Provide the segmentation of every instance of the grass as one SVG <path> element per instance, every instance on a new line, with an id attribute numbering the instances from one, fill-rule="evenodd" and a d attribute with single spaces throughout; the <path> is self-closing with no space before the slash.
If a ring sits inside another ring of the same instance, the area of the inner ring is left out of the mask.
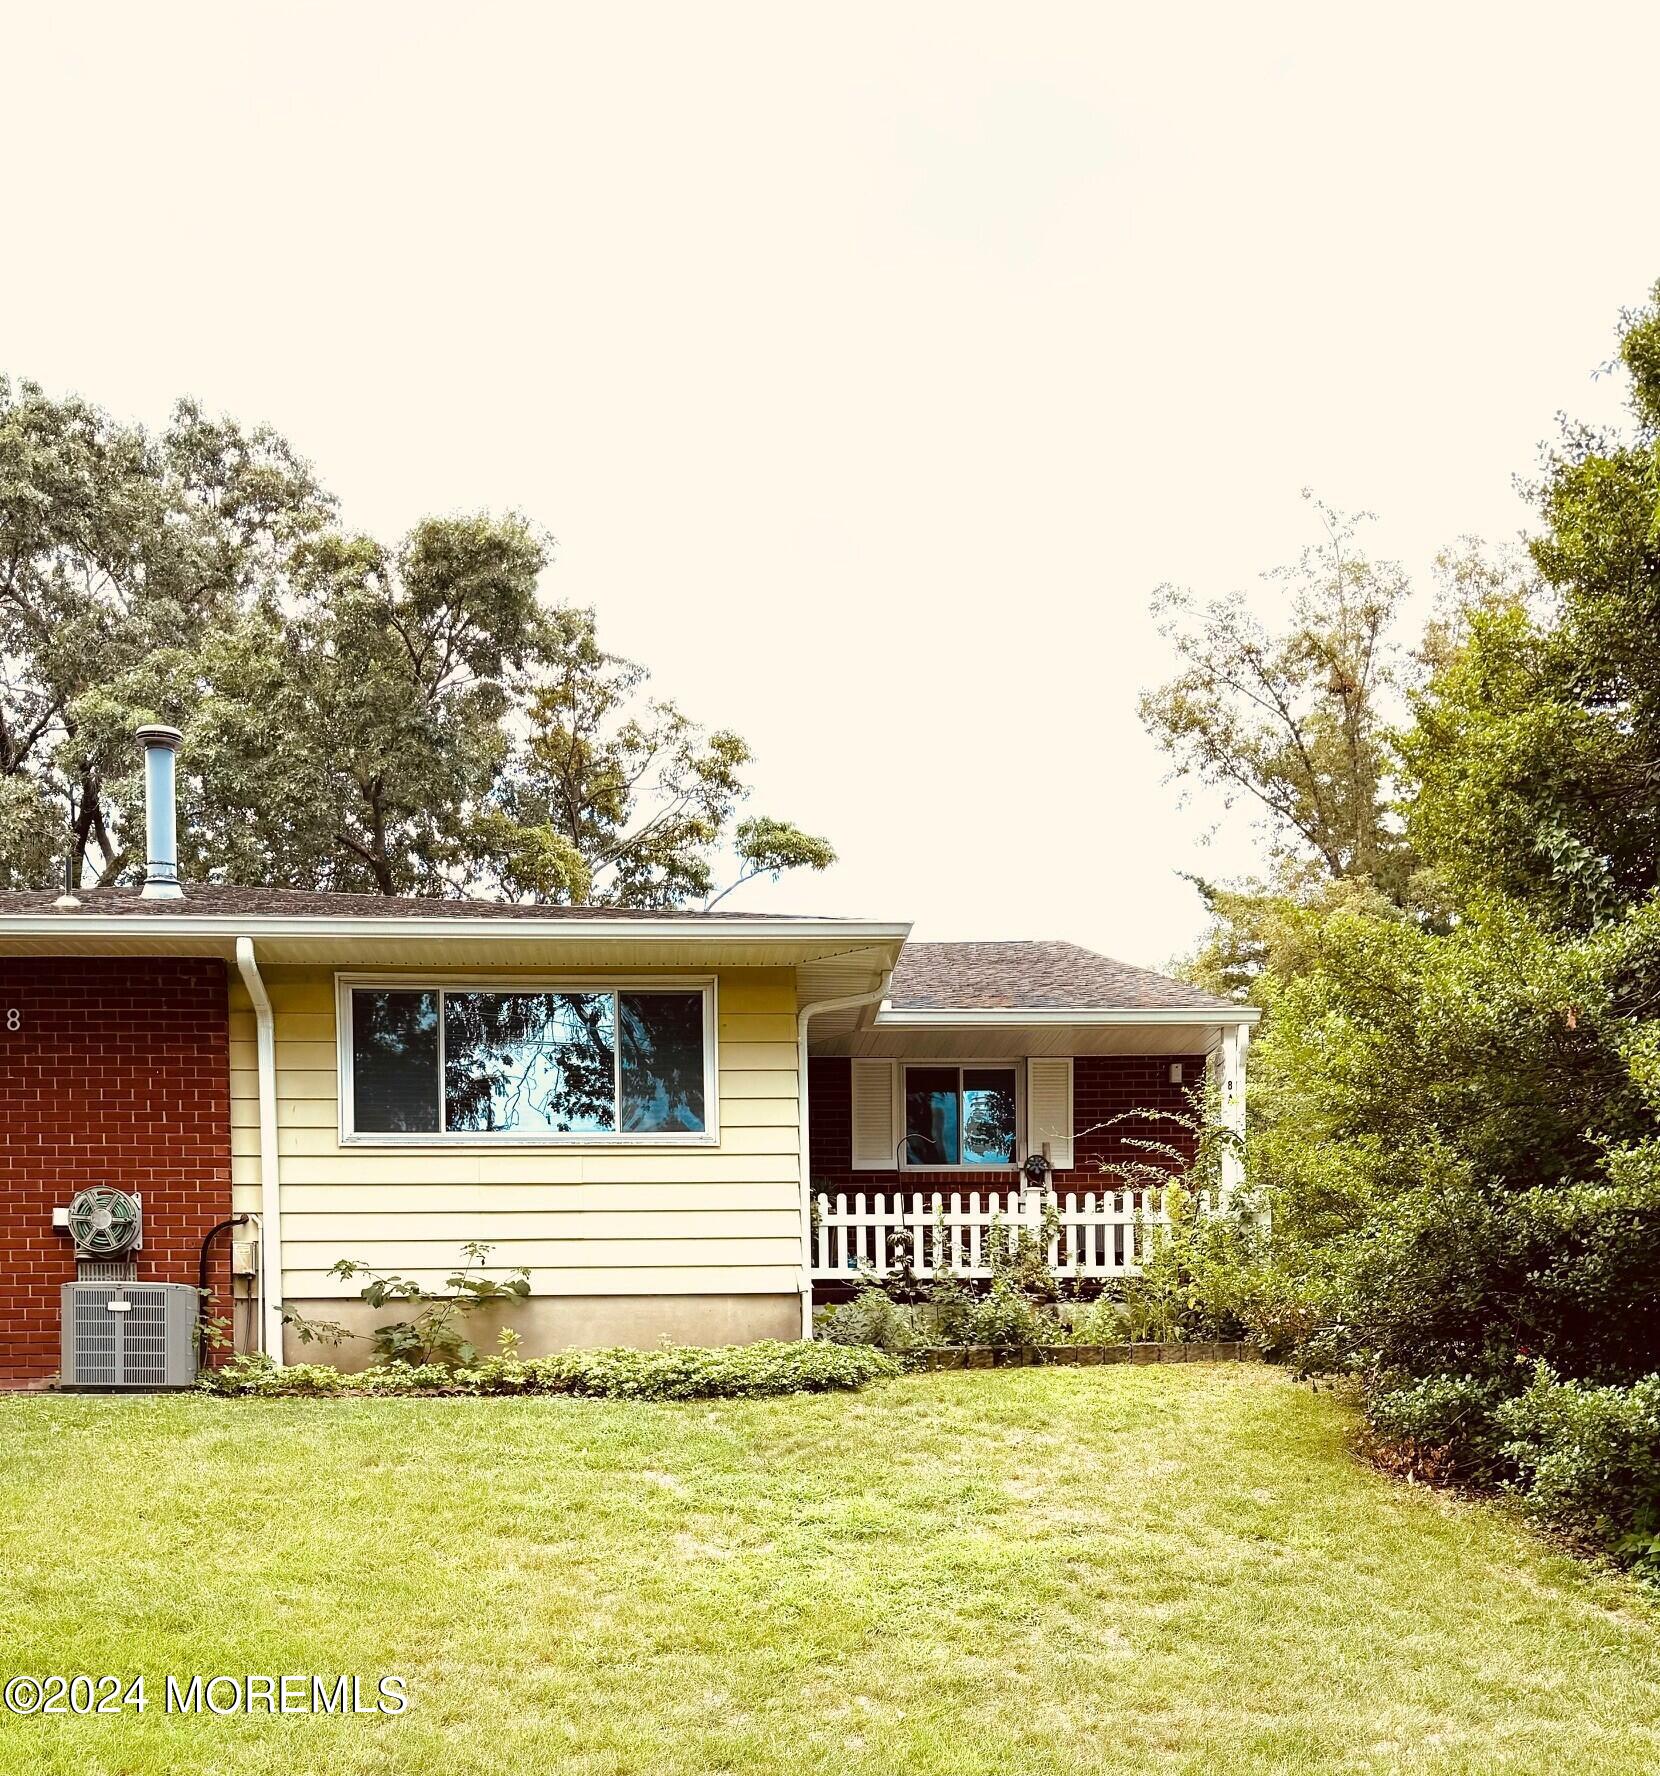
<path id="1" fill-rule="evenodd" d="M 905 1379 L 857 1395 L 662 1406 L 564 1400 L 211 1401 L 205 1398 L 13 1398 L 0 1403 L 0 1665 L 9 1671 L 148 1674 L 151 1702 L 143 1716 L 0 1720 L 0 1770 L 176 1773 L 552 1771 L 564 1776 L 730 1772 L 976 1773 L 1391 1771 L 1649 1772 L 1660 1766 L 1660 1612 L 1629 1583 L 1546 1547 L 1499 1509 L 1399 1486 L 1353 1461 L 1343 1408 L 1254 1365 L 955 1373 Z M 164 1672 L 405 1675 L 414 1703 L 400 1718 L 166 1716 L 157 1700 Z"/>

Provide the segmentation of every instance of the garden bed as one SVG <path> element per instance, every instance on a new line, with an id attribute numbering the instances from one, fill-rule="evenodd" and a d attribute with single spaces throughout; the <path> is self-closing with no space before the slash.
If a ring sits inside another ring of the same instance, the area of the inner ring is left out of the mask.
<path id="1" fill-rule="evenodd" d="M 1189 1342 L 1100 1345 L 961 1346 L 930 1348 L 921 1353 L 922 1366 L 929 1370 L 976 1369 L 1039 1366 L 1089 1366 L 1115 1364 L 1189 1363 L 1255 1360 L 1257 1353 L 1247 1342 L 1193 1341 Z"/>

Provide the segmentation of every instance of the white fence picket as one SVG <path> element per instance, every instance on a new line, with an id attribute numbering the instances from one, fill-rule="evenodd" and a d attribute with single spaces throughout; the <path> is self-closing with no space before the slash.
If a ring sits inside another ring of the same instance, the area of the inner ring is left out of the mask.
<path id="1" fill-rule="evenodd" d="M 815 1195 L 814 1278 L 843 1281 L 864 1270 L 885 1278 L 906 1256 L 918 1277 L 932 1277 L 945 1267 L 970 1280 L 991 1277 L 994 1239 L 1011 1239 L 1024 1232 L 1041 1239 L 1047 1214 L 1052 1207 L 1056 1217 L 1046 1255 L 1049 1267 L 1058 1275 L 1103 1278 L 1135 1273 L 1156 1231 L 1168 1223 L 1160 1191 L 1125 1190 L 1100 1193 L 990 1192 L 983 1200 L 978 1192 L 946 1199 L 941 1193 L 855 1194 L 850 1207 L 845 1193 Z"/>

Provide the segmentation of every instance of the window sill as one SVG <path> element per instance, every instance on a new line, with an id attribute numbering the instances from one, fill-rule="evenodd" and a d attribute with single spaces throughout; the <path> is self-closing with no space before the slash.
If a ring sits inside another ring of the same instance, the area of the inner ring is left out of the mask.
<path id="1" fill-rule="evenodd" d="M 880 1172 L 885 1170 L 892 1175 L 914 1178 L 924 1178 L 940 1176 L 1003 1179 L 1019 1176 L 1021 1169 L 1018 1161 L 995 1165 L 946 1165 L 888 1168 L 874 1167 L 853 1169 Z"/>
<path id="2" fill-rule="evenodd" d="M 561 1135 L 534 1134 L 384 1133 L 362 1134 L 340 1132 L 337 1143 L 342 1147 L 376 1149 L 461 1149 L 484 1152 L 512 1149 L 611 1151 L 645 1149 L 701 1150 L 719 1147 L 719 1131 L 711 1131 L 700 1134 L 583 1134 Z"/>

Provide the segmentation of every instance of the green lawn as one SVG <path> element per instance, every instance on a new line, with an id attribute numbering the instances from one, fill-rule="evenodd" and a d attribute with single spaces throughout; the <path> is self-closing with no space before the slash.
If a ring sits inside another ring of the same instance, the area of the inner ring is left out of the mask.
<path id="1" fill-rule="evenodd" d="M 141 1717 L 0 1719 L 0 1771 L 186 1772 L 354 1772 L 743 1772 L 1418 1771 L 1650 1772 L 1660 1767 L 1660 1612 L 1632 1586 L 1546 1548 L 1500 1511 L 1401 1486 L 1352 1462 L 1344 1410 L 1262 1367 L 1195 1366 L 986 1372 L 910 1378 L 854 1395 L 655 1407 L 569 1400 L 287 1402 L 29 1397 L 0 1401 L 0 1661 L 6 1672 L 148 1673 L 151 1705 Z M 403 1675 L 414 1703 L 400 1718 L 167 1717 L 159 1700 L 166 1673 Z"/>

